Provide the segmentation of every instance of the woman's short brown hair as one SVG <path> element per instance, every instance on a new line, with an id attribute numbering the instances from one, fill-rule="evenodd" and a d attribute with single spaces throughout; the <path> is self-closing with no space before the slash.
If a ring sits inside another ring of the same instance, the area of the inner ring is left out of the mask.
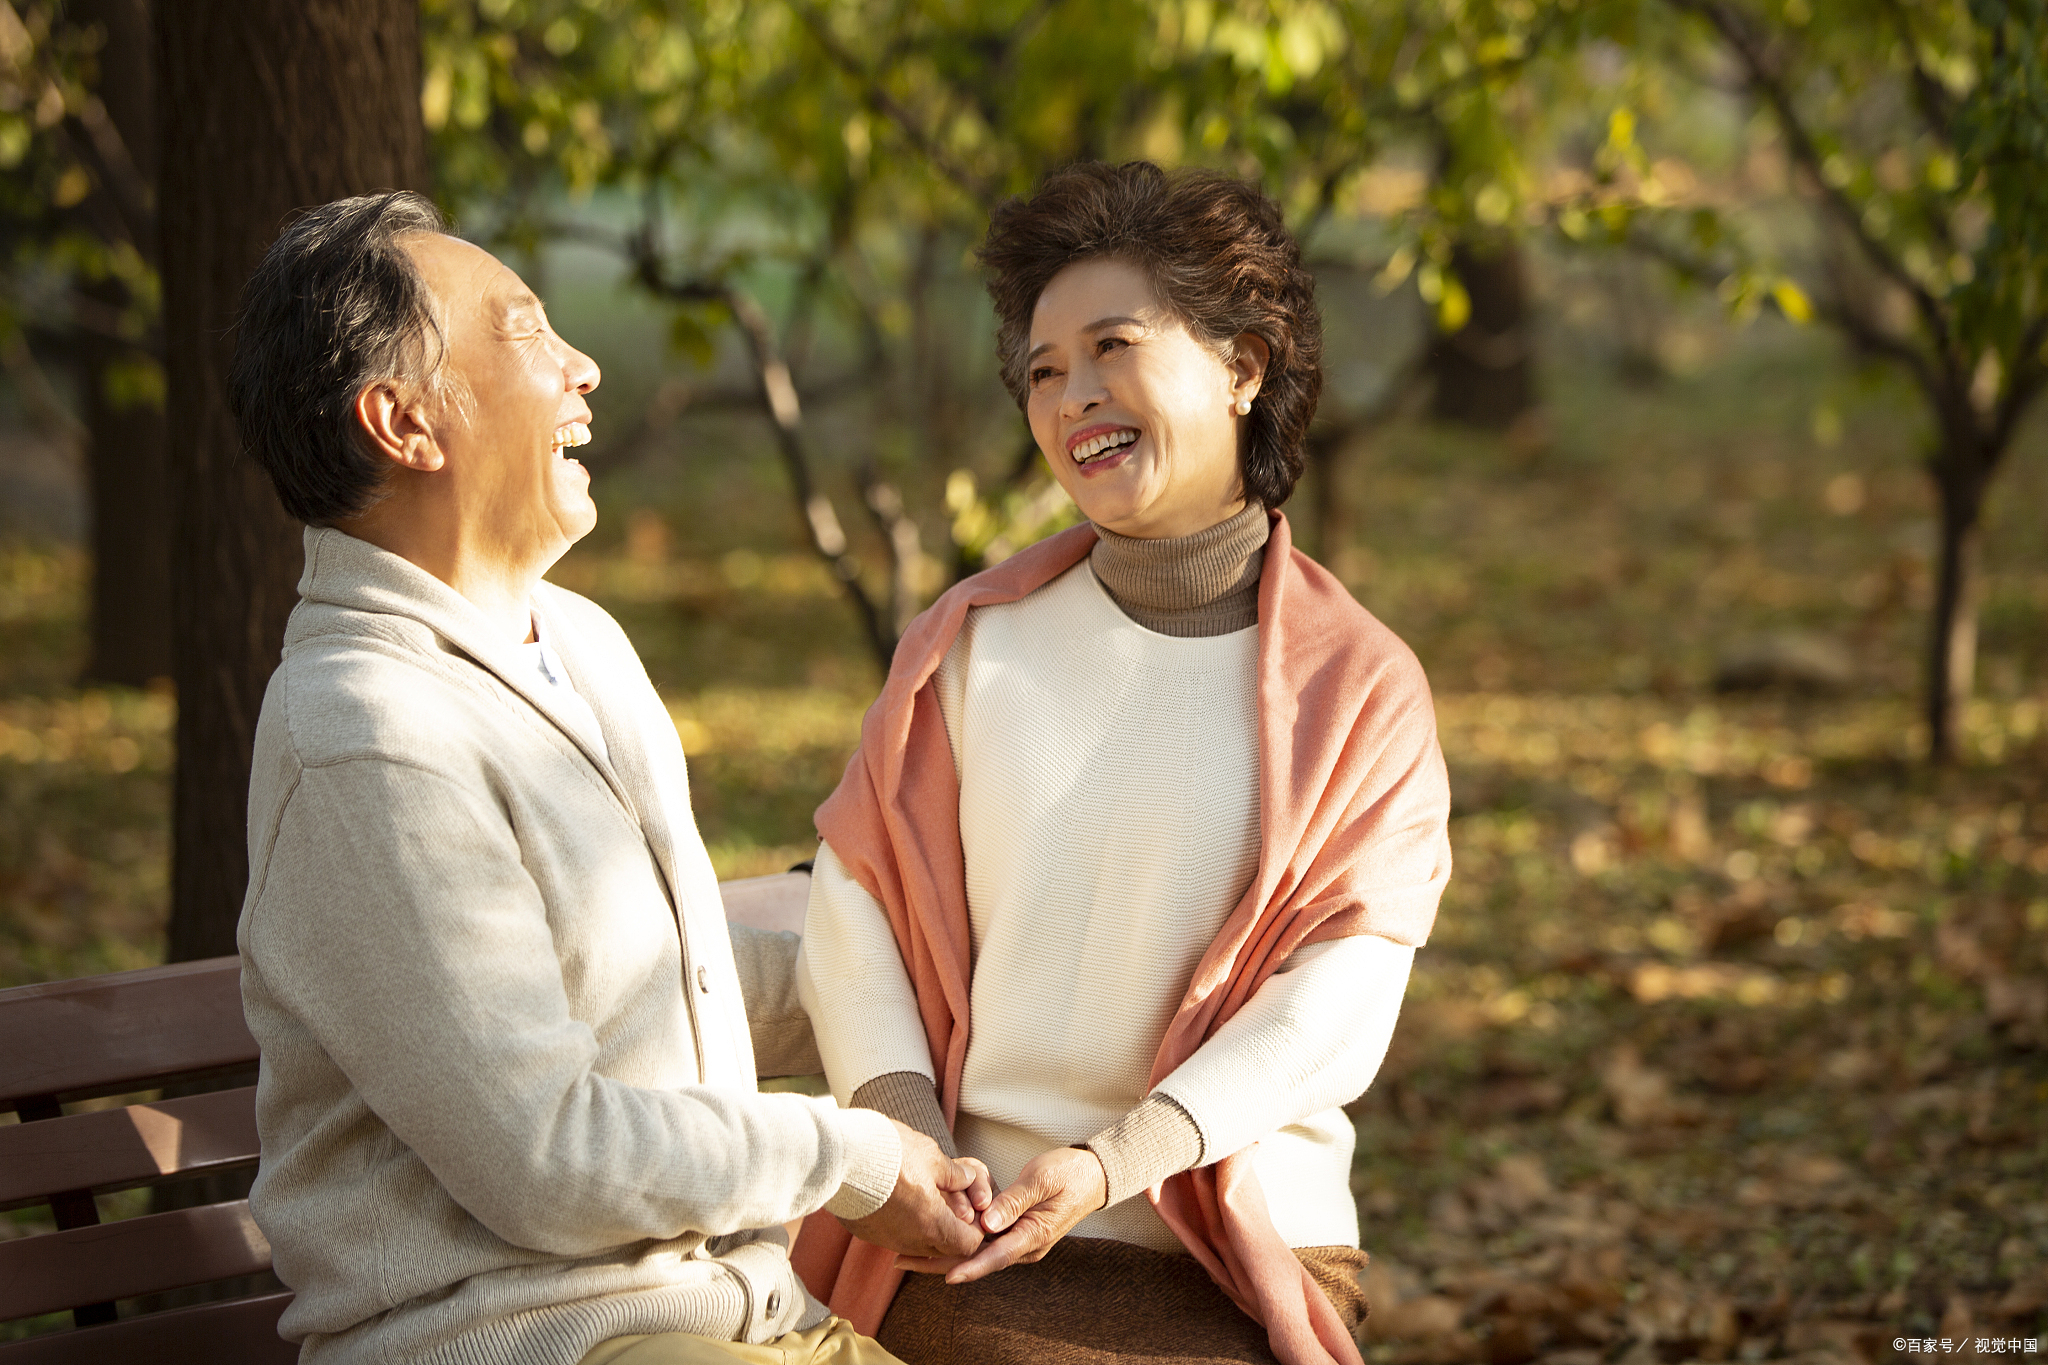
<path id="1" fill-rule="evenodd" d="M 1303 470 L 1305 437 L 1322 388 L 1320 320 L 1311 277 L 1278 206 L 1254 185 L 1203 170 L 1168 174 L 1149 162 L 1074 164 L 1052 173 L 1029 199 L 1013 198 L 996 208 L 981 256 L 998 319 L 997 345 L 1004 381 L 1021 409 L 1029 401 L 1026 364 L 1032 314 L 1043 290 L 1062 269 L 1078 261 L 1103 257 L 1125 260 L 1146 272 L 1159 296 L 1199 340 L 1221 349 L 1246 332 L 1260 338 L 1270 350 L 1269 362 L 1249 418 L 1252 435 L 1240 459 L 1246 496 L 1272 508 L 1286 502 Z"/>

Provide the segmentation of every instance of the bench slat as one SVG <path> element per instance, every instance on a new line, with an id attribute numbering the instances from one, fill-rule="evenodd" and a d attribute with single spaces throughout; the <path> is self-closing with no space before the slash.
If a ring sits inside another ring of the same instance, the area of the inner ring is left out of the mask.
<path id="1" fill-rule="evenodd" d="M 104 1191 L 148 1184 L 171 1175 L 200 1173 L 256 1163 L 260 1144 L 254 1116 L 255 1087 L 241 1088 L 0 1128 L 0 1211 L 44 1202 L 52 1192 L 82 1190 Z"/>
<path id="2" fill-rule="evenodd" d="M 300 1347 L 277 1336 L 277 1321 L 293 1297 L 289 1292 L 167 1311 L 104 1326 L 54 1333 L 11 1344 L 0 1344 L 0 1365 L 105 1365 L 109 1362 L 147 1362 L 151 1365 L 296 1365 Z"/>
<path id="3" fill-rule="evenodd" d="M 719 888 L 727 920 L 759 929 L 801 933 L 809 897 L 811 878 L 808 873 L 779 874 L 721 882 Z"/>
<path id="4" fill-rule="evenodd" d="M 41 1096 L 78 1098 L 152 1088 L 169 1078 L 256 1062 L 258 1051 L 243 1019 L 237 958 L 232 956 L 97 977 L 0 990 L 0 1108 L 13 1108 L 23 1099 Z"/>
<path id="5" fill-rule="evenodd" d="M 271 1248 L 249 1213 L 247 1200 L 240 1200 L 0 1243 L 0 1321 L 43 1314 L 95 1302 L 123 1299 L 269 1270 Z"/>

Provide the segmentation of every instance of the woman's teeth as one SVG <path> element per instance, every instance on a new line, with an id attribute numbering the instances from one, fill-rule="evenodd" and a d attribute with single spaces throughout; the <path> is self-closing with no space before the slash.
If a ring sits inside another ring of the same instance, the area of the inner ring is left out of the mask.
<path id="1" fill-rule="evenodd" d="M 1102 434 L 1078 445 L 1071 452 L 1071 458 L 1078 464 L 1085 464 L 1103 456 L 1111 451 L 1133 443 L 1138 439 L 1140 433 L 1129 428 Z"/>
<path id="2" fill-rule="evenodd" d="M 553 447 L 558 453 L 566 447 L 579 447 L 588 443 L 591 438 L 588 425 L 578 422 L 571 422 L 558 427 L 553 434 Z"/>

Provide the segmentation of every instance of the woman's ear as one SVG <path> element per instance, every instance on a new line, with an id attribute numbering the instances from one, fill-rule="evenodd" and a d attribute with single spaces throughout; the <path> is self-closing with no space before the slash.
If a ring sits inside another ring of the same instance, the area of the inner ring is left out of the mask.
<path id="1" fill-rule="evenodd" d="M 432 472 L 441 468 L 446 460 L 423 407 L 417 403 L 406 404 L 395 384 L 387 381 L 368 385 L 359 393 L 355 405 L 357 422 L 376 452 L 397 464 L 421 472 Z"/>
<path id="2" fill-rule="evenodd" d="M 1232 357 L 1228 364 L 1232 379 L 1232 396 L 1235 401 L 1247 404 L 1256 397 L 1271 359 L 1271 352 L 1267 343 L 1256 334 L 1244 333 L 1234 340 Z"/>

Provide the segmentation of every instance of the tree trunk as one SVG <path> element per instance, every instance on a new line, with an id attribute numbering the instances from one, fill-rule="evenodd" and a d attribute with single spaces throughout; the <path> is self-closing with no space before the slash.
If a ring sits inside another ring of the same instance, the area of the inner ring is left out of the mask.
<path id="1" fill-rule="evenodd" d="M 1431 411 L 1433 418 L 1503 432 L 1537 404 L 1526 270 L 1522 250 L 1511 236 L 1482 242 L 1461 239 L 1453 246 L 1452 269 L 1470 297 L 1471 315 L 1457 332 L 1437 335 L 1427 361 L 1434 383 Z"/>
<path id="2" fill-rule="evenodd" d="M 1966 707 L 1973 691 L 1980 587 L 1981 513 L 1985 481 L 1956 469 L 1975 466 L 1974 452 L 1943 451 L 1935 472 L 1940 508 L 1940 542 L 1932 629 L 1929 642 L 1926 714 L 1930 737 L 1930 760 L 1939 767 L 1958 757 Z"/>
<path id="3" fill-rule="evenodd" d="M 129 343 L 107 334 L 101 321 L 79 329 L 79 360 L 87 469 L 92 576 L 88 657 L 82 680 L 138 686 L 171 674 L 169 527 L 166 520 L 165 425 L 161 404 L 145 393 L 113 393 L 121 368 L 139 369 L 161 360 L 156 336 Z M 96 94 L 121 145 L 120 163 L 101 170 L 124 179 L 123 186 L 102 184 L 78 211 L 88 231 L 109 240 L 129 239 L 146 262 L 155 264 L 156 236 L 150 218 L 158 161 L 152 77 L 152 47 L 149 0 L 70 0 L 62 14 L 69 29 L 98 32 Z M 80 291 L 107 313 L 119 314 L 133 305 L 127 287 L 115 279 L 82 284 Z"/>
<path id="4" fill-rule="evenodd" d="M 170 555 L 171 528 L 166 519 L 166 430 L 164 409 L 152 398 L 133 396 L 119 402 L 108 390 L 115 367 L 147 359 L 133 347 L 93 333 L 82 336 L 84 411 L 87 439 L 92 567 L 89 652 L 84 681 L 139 686 L 172 674 Z"/>
<path id="5" fill-rule="evenodd" d="M 1344 567 L 1354 534 L 1350 507 L 1343 488 L 1352 434 L 1351 426 L 1330 424 L 1312 429 L 1306 443 L 1307 474 L 1312 486 L 1314 515 L 1313 538 L 1316 559 L 1332 572 L 1344 577 Z"/>
<path id="6" fill-rule="evenodd" d="M 163 158 L 160 214 L 169 408 L 175 679 L 179 697 L 170 960 L 230 953 L 246 879 L 245 807 L 253 731 L 302 562 L 299 526 L 283 514 L 264 474 L 241 454 L 224 388 L 242 285 L 292 210 L 380 189 L 426 187 L 429 176 L 419 100 L 421 62 L 415 0 L 245 0 L 237 4 L 164 4 L 155 16 Z"/>

